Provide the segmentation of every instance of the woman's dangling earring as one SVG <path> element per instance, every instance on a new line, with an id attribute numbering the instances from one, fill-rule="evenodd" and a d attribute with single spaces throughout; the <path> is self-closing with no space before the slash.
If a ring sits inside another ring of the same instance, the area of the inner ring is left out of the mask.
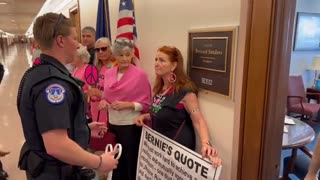
<path id="1" fill-rule="evenodd" d="M 168 77 L 168 82 L 170 83 L 174 83 L 176 80 L 176 75 L 172 72 L 174 71 L 171 71 Z"/>

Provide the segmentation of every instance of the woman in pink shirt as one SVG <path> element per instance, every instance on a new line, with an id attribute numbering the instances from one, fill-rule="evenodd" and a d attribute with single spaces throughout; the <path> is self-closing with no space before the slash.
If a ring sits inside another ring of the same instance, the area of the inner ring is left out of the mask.
<path id="1" fill-rule="evenodd" d="M 111 44 L 109 39 L 104 37 L 102 37 L 97 40 L 95 44 L 95 57 L 94 64 L 98 70 L 99 74 L 99 80 L 96 86 L 94 87 L 89 87 L 87 94 L 90 98 L 90 106 L 92 118 L 93 123 L 94 122 L 102 122 L 106 124 L 107 124 L 108 120 L 107 111 L 100 111 L 99 112 L 98 107 L 104 88 L 105 74 L 106 70 L 116 66 L 116 63 L 113 57 L 112 58 L 112 53 L 110 48 Z M 91 137 L 90 145 L 89 146 L 92 150 L 97 151 L 105 150 L 106 144 L 111 143 L 114 138 L 111 133 L 106 133 L 103 138 L 97 138 Z"/>
<path id="2" fill-rule="evenodd" d="M 72 76 L 84 82 L 85 83 L 83 87 L 82 88 L 85 93 L 86 93 L 88 89 L 88 85 L 86 82 L 84 75 L 85 69 L 87 68 L 90 57 L 90 55 L 85 46 L 80 46 L 80 48 L 78 49 L 73 61 L 72 64 L 74 67 L 74 69 L 72 73 Z"/>

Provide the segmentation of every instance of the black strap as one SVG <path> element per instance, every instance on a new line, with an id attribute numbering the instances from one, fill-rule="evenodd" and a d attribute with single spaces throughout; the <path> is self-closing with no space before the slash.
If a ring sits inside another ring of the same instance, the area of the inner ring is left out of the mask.
<path id="1" fill-rule="evenodd" d="M 173 139 L 173 140 L 177 140 L 176 139 L 180 134 L 183 128 L 186 121 L 185 119 L 177 131 Z"/>
<path id="2" fill-rule="evenodd" d="M 20 101 L 22 93 L 22 89 L 24 85 L 27 75 L 38 66 L 33 66 L 27 70 L 24 74 L 21 80 L 20 85 L 18 89 L 17 102 L 17 108 L 20 113 Z"/>

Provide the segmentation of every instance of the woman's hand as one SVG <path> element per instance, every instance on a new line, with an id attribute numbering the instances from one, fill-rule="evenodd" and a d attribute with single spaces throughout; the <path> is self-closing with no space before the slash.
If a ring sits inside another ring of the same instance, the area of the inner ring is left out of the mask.
<path id="1" fill-rule="evenodd" d="M 215 168 L 221 165 L 222 161 L 218 156 L 217 158 L 217 150 L 212 147 L 207 143 L 202 143 L 202 146 L 201 151 L 202 157 L 207 157 L 211 162 L 213 167 L 215 167 Z"/>
<path id="2" fill-rule="evenodd" d="M 90 96 L 88 97 L 94 96 L 101 97 L 102 93 L 103 92 L 96 88 L 89 88 L 86 92 L 87 96 Z"/>
<path id="3" fill-rule="evenodd" d="M 139 116 L 135 118 L 135 124 L 138 126 L 143 126 L 144 124 L 144 122 L 146 118 L 145 119 L 145 114 L 143 114 L 139 115 Z"/>
<path id="4" fill-rule="evenodd" d="M 107 110 L 109 105 L 110 105 L 106 100 L 102 99 L 99 103 L 98 108 L 100 110 Z"/>
<path id="5" fill-rule="evenodd" d="M 105 133 L 107 132 L 107 128 L 105 123 L 99 122 L 92 122 L 88 124 L 91 130 L 91 137 L 99 138 L 103 138 Z"/>
<path id="6" fill-rule="evenodd" d="M 129 109 L 133 109 L 134 107 L 133 103 L 129 102 L 119 101 L 114 101 L 114 102 L 110 104 L 110 107 L 114 110 L 121 111 L 119 110 Z"/>

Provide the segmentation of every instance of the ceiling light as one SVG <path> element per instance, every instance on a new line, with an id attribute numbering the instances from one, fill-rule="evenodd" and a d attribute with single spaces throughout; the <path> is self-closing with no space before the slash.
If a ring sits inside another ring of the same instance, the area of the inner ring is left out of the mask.
<path id="1" fill-rule="evenodd" d="M 0 2 L 0 5 L 7 5 L 7 3 L 5 2 Z"/>

